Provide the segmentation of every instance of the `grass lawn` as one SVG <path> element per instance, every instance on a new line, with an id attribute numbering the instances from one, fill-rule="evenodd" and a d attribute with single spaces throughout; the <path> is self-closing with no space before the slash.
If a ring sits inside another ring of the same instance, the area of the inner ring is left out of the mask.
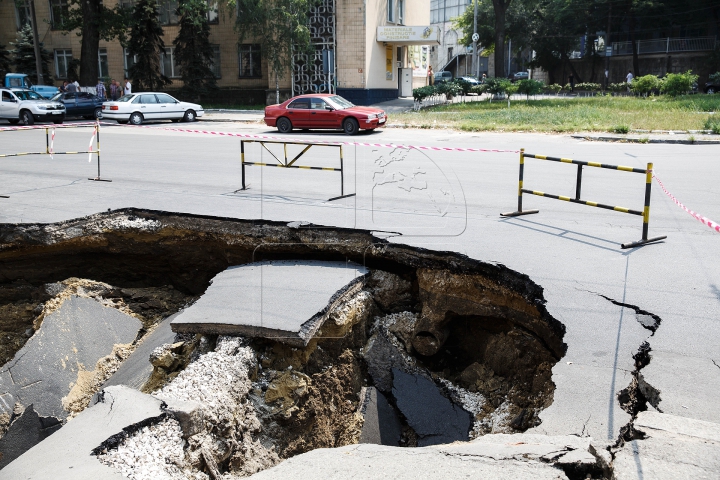
<path id="1" fill-rule="evenodd" d="M 462 103 L 432 107 L 420 111 L 393 115 L 392 122 L 422 128 L 435 128 L 446 127 L 469 131 L 527 131 L 550 132 L 621 132 L 628 129 L 659 130 L 706 130 L 706 123 L 720 124 L 720 95 L 697 94 L 674 99 L 664 96 L 647 98 L 623 97 L 555 98 L 525 101 L 524 97 L 517 95 L 513 97 L 509 109 L 506 100 Z"/>

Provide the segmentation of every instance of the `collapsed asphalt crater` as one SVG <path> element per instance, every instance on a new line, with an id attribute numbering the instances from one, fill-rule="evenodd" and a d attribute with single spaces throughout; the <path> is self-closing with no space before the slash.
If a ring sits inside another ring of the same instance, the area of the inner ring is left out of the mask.
<path id="1" fill-rule="evenodd" d="M 129 209 L 48 225 L 7 225 L 0 227 L 0 311 L 16 311 L 0 328 L 14 340 L 2 353 L 6 365 L 17 361 L 27 339 L 39 333 L 61 298 L 88 297 L 139 320 L 134 340 L 118 340 L 103 362 L 109 375 L 96 374 L 73 404 L 62 391 L 64 411 L 51 415 L 60 422 L 92 403 L 90 396 L 114 381 L 113 376 L 133 354 L 143 352 L 148 374 L 133 387 L 161 398 L 168 413 L 151 425 L 144 424 L 94 450 L 100 460 L 134 478 L 144 478 L 133 467 L 128 451 L 149 451 L 158 438 L 172 446 L 163 462 L 166 474 L 180 478 L 195 475 L 216 477 L 226 472 L 244 476 L 274 465 L 278 461 L 316 448 L 337 447 L 361 441 L 399 446 L 421 446 L 465 440 L 484 434 L 523 431 L 539 424 L 539 413 L 553 402 L 552 366 L 565 354 L 564 326 L 547 313 L 541 288 L 526 276 L 500 265 L 487 264 L 453 252 L 437 252 L 388 242 L 363 231 L 305 225 L 298 229 L 279 222 L 247 221 Z M 211 280 L 230 266 L 285 261 L 348 262 L 367 270 L 355 288 L 330 306 L 319 328 L 300 344 L 266 336 L 182 329 L 182 333 L 171 332 L 162 319 L 184 308 L 188 309 L 206 293 Z M 10 430 L 29 405 L 2 374 L 0 434 Z M 93 366 L 82 365 L 83 379 Z M 52 416 L 39 410 L 40 418 Z"/>

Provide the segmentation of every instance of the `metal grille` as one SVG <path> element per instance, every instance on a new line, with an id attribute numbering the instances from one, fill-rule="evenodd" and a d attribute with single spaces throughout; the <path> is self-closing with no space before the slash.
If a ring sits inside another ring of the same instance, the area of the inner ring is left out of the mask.
<path id="1" fill-rule="evenodd" d="M 310 40 L 312 51 L 310 55 L 298 53 L 293 54 L 292 89 L 292 95 L 312 93 L 335 93 L 335 60 L 336 40 L 335 27 L 336 23 L 335 8 L 335 0 L 323 0 L 310 7 L 308 25 L 310 33 Z"/>

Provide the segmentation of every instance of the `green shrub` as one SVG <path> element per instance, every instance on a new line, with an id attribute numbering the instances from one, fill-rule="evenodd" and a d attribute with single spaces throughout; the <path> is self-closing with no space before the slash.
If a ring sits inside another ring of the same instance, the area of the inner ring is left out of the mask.
<path id="1" fill-rule="evenodd" d="M 646 96 L 652 93 L 656 90 L 660 89 L 662 81 L 657 76 L 653 75 L 646 75 L 633 79 L 631 85 L 631 89 L 635 94 Z"/>
<path id="2" fill-rule="evenodd" d="M 616 125 L 611 128 L 611 132 L 621 134 L 625 134 L 629 133 L 629 126 L 625 125 Z"/>
<path id="3" fill-rule="evenodd" d="M 720 134 L 720 118 L 718 118 L 714 116 L 710 116 L 706 121 L 704 127 L 705 130 L 709 130 L 714 134 Z"/>
<path id="4" fill-rule="evenodd" d="M 575 88 L 579 90 L 590 91 L 599 91 L 601 88 L 600 84 L 587 82 L 583 82 L 583 83 L 576 84 Z"/>
<path id="5" fill-rule="evenodd" d="M 556 94 L 560 92 L 561 91 L 563 87 L 561 85 L 557 84 L 552 84 L 550 85 L 545 85 L 545 87 L 544 87 L 547 92 Z"/>
<path id="6" fill-rule="evenodd" d="M 688 72 L 675 74 L 667 74 L 662 83 L 661 90 L 662 93 L 673 97 L 689 93 L 692 89 L 694 83 L 697 82 L 698 75 L 693 75 L 691 71 L 686 71 Z"/>
<path id="7" fill-rule="evenodd" d="M 486 92 L 487 90 L 487 85 L 485 84 L 481 84 L 479 85 L 475 85 L 471 87 L 470 92 L 475 94 L 480 95 Z"/>
<path id="8" fill-rule="evenodd" d="M 525 94 L 527 99 L 531 95 L 536 95 L 542 92 L 544 85 L 544 83 L 540 81 L 532 79 L 525 79 L 517 82 L 516 84 L 518 93 Z"/>
<path id="9" fill-rule="evenodd" d="M 573 87 L 572 87 L 570 83 L 567 83 L 561 88 L 566 91 L 571 91 Z"/>
<path id="10" fill-rule="evenodd" d="M 436 86 L 437 92 L 439 94 L 444 94 L 448 97 L 452 97 L 461 93 L 461 87 L 455 82 L 444 82 Z"/>
<path id="11" fill-rule="evenodd" d="M 512 82 L 506 78 L 490 78 L 486 80 L 487 91 L 495 95 L 501 95 L 507 93 L 508 89 L 512 86 Z"/>
<path id="12" fill-rule="evenodd" d="M 715 72 L 717 73 L 711 74 L 710 73 L 709 78 L 710 82 L 715 83 L 720 83 L 720 72 Z"/>
<path id="13" fill-rule="evenodd" d="M 413 96 L 414 100 L 420 102 L 426 98 L 436 94 L 437 90 L 435 86 L 426 86 L 413 89 Z"/>
<path id="14" fill-rule="evenodd" d="M 623 82 L 621 83 L 613 83 L 608 86 L 609 90 L 617 93 L 627 91 L 628 85 L 627 83 Z"/>
<path id="15" fill-rule="evenodd" d="M 471 83 L 461 78 L 454 80 L 454 82 L 459 86 L 460 90 L 460 91 L 463 95 L 467 95 L 470 91 L 472 87 Z"/>

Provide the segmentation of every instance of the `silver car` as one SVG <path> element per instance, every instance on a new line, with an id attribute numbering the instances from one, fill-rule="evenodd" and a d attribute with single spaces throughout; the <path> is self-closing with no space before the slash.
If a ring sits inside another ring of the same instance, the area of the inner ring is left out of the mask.
<path id="1" fill-rule="evenodd" d="M 65 118 L 66 111 L 65 107 L 62 103 L 49 100 L 35 92 L 27 89 L 14 88 L 12 89 L 0 88 L 0 118 L 8 120 L 12 124 L 22 123 L 24 125 L 31 125 L 38 121 L 51 121 L 57 124 L 62 124 Z"/>
<path id="2" fill-rule="evenodd" d="M 159 120 L 185 121 L 191 122 L 204 115 L 204 111 L 202 106 L 194 103 L 182 102 L 165 93 L 155 92 L 141 92 L 125 95 L 115 101 L 104 102 L 102 106 L 102 116 L 104 120 L 110 119 L 122 124 L 130 123 L 134 125 L 139 125 L 146 121 Z"/>

